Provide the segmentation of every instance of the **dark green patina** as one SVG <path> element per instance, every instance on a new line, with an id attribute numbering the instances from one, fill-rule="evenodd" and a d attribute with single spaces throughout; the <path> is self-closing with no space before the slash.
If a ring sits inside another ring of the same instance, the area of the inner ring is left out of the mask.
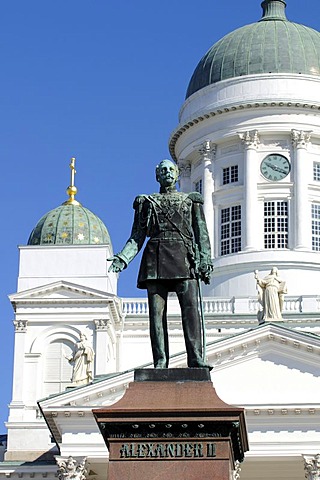
<path id="1" fill-rule="evenodd" d="M 156 176 L 160 186 L 160 192 L 152 195 L 139 195 L 134 202 L 135 215 L 131 234 L 123 249 L 112 258 L 111 271 L 120 272 L 127 266 L 141 249 L 147 237 L 149 238 L 144 251 L 138 277 L 138 287 L 147 289 L 149 309 L 151 343 L 155 368 L 167 368 L 169 361 L 169 350 L 167 316 L 167 301 L 169 292 L 175 292 L 179 300 L 189 367 L 208 367 L 203 356 L 203 341 L 201 337 L 201 324 L 198 307 L 198 297 L 200 280 L 209 283 L 212 268 L 210 242 L 202 206 L 203 197 L 197 192 L 187 194 L 176 190 L 176 184 L 178 177 L 178 169 L 170 160 L 164 160 L 157 166 Z"/>
<path id="2" fill-rule="evenodd" d="M 247 25 L 230 33 L 213 45 L 200 61 L 194 72 L 187 89 L 186 98 L 206 86 L 228 79 L 255 74 L 275 73 L 304 74 L 320 76 L 320 32 L 306 26 L 289 21 L 285 13 L 286 3 L 282 0 L 265 0 L 261 5 L 264 12 L 259 22 Z"/>

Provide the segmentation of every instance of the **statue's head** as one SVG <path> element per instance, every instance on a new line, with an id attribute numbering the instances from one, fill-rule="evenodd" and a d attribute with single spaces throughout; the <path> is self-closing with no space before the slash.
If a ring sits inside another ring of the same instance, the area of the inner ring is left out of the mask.
<path id="1" fill-rule="evenodd" d="M 271 270 L 271 274 L 278 276 L 276 275 L 278 275 L 278 271 L 277 267 L 273 267 Z"/>
<path id="2" fill-rule="evenodd" d="M 175 185 L 178 179 L 179 173 L 178 168 L 176 164 L 169 160 L 165 159 L 160 162 L 156 167 L 156 179 L 160 184 L 161 186 L 166 187 Z"/>

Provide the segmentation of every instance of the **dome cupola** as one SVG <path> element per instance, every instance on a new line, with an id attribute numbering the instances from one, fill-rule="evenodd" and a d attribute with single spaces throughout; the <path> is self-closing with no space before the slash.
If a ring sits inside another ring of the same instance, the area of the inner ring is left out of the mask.
<path id="1" fill-rule="evenodd" d="M 43 245 L 47 246 L 54 245 L 86 245 L 111 244 L 110 237 L 107 229 L 101 219 L 89 210 L 81 205 L 74 197 L 77 193 L 77 189 L 74 184 L 75 170 L 75 158 L 72 158 L 70 163 L 71 175 L 71 181 L 67 191 L 69 198 L 60 206 L 46 213 L 38 222 L 31 234 L 28 241 L 28 245 Z"/>
<path id="2" fill-rule="evenodd" d="M 264 0 L 261 5 L 263 10 L 262 18 L 258 22 L 244 26 L 228 34 L 212 46 L 200 61 L 193 74 L 186 93 L 186 98 L 203 88 L 224 80 L 243 76 L 273 73 L 303 74 L 320 76 L 320 33 L 314 29 L 289 21 L 285 14 L 286 4 L 284 0 Z"/>

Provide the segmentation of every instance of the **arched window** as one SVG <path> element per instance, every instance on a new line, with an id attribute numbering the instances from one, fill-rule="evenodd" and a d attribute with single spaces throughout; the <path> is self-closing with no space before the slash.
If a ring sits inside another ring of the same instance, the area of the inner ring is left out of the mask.
<path id="1" fill-rule="evenodd" d="M 72 367 L 66 357 L 71 357 L 73 349 L 73 344 L 65 340 L 61 341 L 55 341 L 47 346 L 45 353 L 44 364 L 44 390 L 43 392 L 45 397 L 57 393 L 63 392 L 67 386 L 71 384 Z"/>

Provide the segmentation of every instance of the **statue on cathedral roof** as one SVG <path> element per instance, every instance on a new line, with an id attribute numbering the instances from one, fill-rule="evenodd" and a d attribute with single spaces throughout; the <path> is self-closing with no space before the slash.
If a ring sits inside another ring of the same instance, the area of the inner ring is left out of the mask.
<path id="1" fill-rule="evenodd" d="M 287 292 L 286 282 L 279 277 L 279 272 L 277 268 L 273 267 L 268 275 L 261 280 L 258 276 L 258 270 L 254 272 L 258 290 L 259 303 L 261 304 L 263 309 L 261 313 L 259 311 L 258 315 L 259 323 L 264 323 L 267 321 L 282 321 L 282 313 L 284 301 L 284 296 Z"/>

